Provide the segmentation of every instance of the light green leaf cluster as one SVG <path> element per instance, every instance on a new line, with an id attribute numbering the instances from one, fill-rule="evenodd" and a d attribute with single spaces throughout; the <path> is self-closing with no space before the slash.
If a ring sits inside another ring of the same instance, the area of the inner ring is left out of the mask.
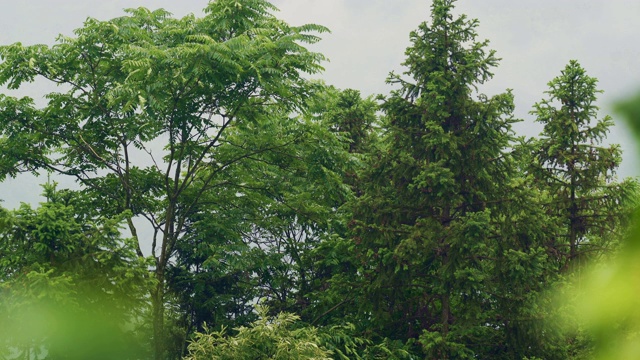
<path id="1" fill-rule="evenodd" d="M 184 360 L 214 359 L 219 360 L 235 360 L 254 359 L 295 360 L 299 359 L 316 360 L 331 360 L 330 352 L 318 345 L 320 340 L 316 329 L 309 327 L 295 328 L 295 322 L 300 318 L 291 314 L 281 313 L 274 317 L 268 317 L 266 309 L 259 306 L 255 308 L 260 318 L 248 327 L 241 327 L 234 330 L 238 333 L 233 336 L 227 336 L 224 329 L 218 332 L 207 333 L 197 333 L 195 341 L 189 345 L 189 354 Z"/>

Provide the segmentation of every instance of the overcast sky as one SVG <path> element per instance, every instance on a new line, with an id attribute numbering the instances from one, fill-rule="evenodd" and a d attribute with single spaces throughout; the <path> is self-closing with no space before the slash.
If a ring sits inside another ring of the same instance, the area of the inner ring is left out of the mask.
<path id="1" fill-rule="evenodd" d="M 549 81 L 557 75 L 571 59 L 577 59 L 590 75 L 599 79 L 599 88 L 605 91 L 598 99 L 602 115 L 611 114 L 618 123 L 610 105 L 640 89 L 640 0 L 593 0 L 585 1 L 561 0 L 458 0 L 456 11 L 480 20 L 479 39 L 490 39 L 490 46 L 502 59 L 493 80 L 481 89 L 489 95 L 512 88 L 516 98 L 516 117 L 526 120 L 516 128 L 521 135 L 537 135 L 540 130 L 528 113 L 535 102 L 540 101 Z M 391 89 L 384 82 L 390 70 L 400 71 L 405 49 L 409 44 L 409 32 L 429 17 L 430 0 L 277 0 L 272 1 L 281 11 L 276 15 L 293 25 L 313 23 L 327 26 L 333 33 L 323 35 L 324 40 L 312 48 L 330 58 L 322 78 L 329 84 L 342 88 L 355 88 L 366 94 L 386 94 Z M 123 15 L 122 9 L 131 7 L 166 8 L 178 18 L 190 13 L 200 14 L 208 0 L 108 0 L 98 1 L 76 0 L 38 0 L 18 1 L 0 0 L 0 45 L 19 41 L 26 45 L 38 43 L 53 44 L 57 34 L 71 35 L 73 29 L 80 27 L 87 16 L 104 20 Z M 5 200 L 4 207 L 15 207 L 20 201 L 37 202 L 39 180 L 26 176 L 0 184 L 0 198 Z M 624 161 L 619 173 L 620 177 L 638 175 L 636 149 L 623 124 L 617 124 L 609 136 L 609 141 L 623 145 Z M 18 94 L 36 97 L 42 95 L 37 86 L 30 86 Z"/>

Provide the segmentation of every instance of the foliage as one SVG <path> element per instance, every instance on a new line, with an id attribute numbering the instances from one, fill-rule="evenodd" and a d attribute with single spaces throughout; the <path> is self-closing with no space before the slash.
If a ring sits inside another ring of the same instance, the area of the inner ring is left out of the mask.
<path id="1" fill-rule="evenodd" d="M 319 339 L 316 329 L 309 327 L 293 328 L 298 317 L 292 314 L 282 313 L 272 318 L 268 317 L 266 308 L 256 307 L 260 318 L 249 326 L 236 329 L 237 333 L 234 337 L 225 336 L 224 330 L 207 334 L 198 332 L 196 340 L 189 345 L 189 355 L 184 360 L 212 359 L 229 360 L 236 359 L 240 360 L 249 359 L 270 359 L 285 360 L 289 359 L 330 360 L 330 352 L 318 345 Z"/>
<path id="2" fill-rule="evenodd" d="M 370 360 L 381 359 L 413 359 L 407 351 L 397 344 L 386 342 L 378 344 L 373 344 L 369 341 L 353 335 L 355 328 L 352 324 L 322 328 L 317 328 L 301 323 L 298 316 L 288 313 L 280 313 L 273 317 L 268 317 L 268 309 L 263 306 L 256 306 L 258 319 L 246 327 L 237 328 L 234 335 L 227 334 L 225 327 L 220 331 L 209 332 L 205 325 L 205 333 L 197 333 L 196 338 L 189 346 L 189 354 L 184 360 L 211 359 L 344 359 Z"/>
<path id="3" fill-rule="evenodd" d="M 615 237 L 615 231 L 628 215 L 630 201 L 635 191 L 635 182 L 630 180 L 620 183 L 613 182 L 616 171 L 621 161 L 621 151 L 618 145 L 606 147 L 600 145 L 613 124 L 611 117 L 607 116 L 597 121 L 596 90 L 597 80 L 586 75 L 586 71 L 573 59 L 558 76 L 549 83 L 548 98 L 535 105 L 532 112 L 544 126 L 541 138 L 533 142 L 534 159 L 530 170 L 538 182 L 537 186 L 549 194 L 544 205 L 550 216 L 558 221 L 561 231 L 550 237 L 548 247 L 559 268 L 566 268 L 603 251 L 599 248 L 606 248 Z"/>
<path id="4" fill-rule="evenodd" d="M 132 342 L 133 330 L 144 317 L 147 306 L 144 296 L 151 284 L 147 281 L 147 262 L 137 257 L 131 239 L 122 239 L 119 234 L 123 218 L 94 218 L 74 207 L 82 198 L 71 192 L 56 190 L 55 185 L 45 185 L 45 195 L 48 200 L 35 210 L 25 204 L 15 211 L 3 211 L 0 230 L 0 312 L 4 329 L 0 333 L 0 345 L 8 351 L 27 359 L 41 351 L 50 359 L 64 354 L 65 358 L 82 359 L 97 352 L 106 358 L 128 358 L 145 348 Z"/>
<path id="5" fill-rule="evenodd" d="M 332 351 L 334 359 L 345 360 L 349 359 L 364 360 L 374 360 L 378 359 L 397 360 L 407 360 L 416 359 L 411 354 L 409 350 L 411 346 L 398 341 L 394 341 L 387 339 L 378 342 L 374 342 L 358 335 L 356 326 L 349 323 L 339 325 L 327 326 L 319 328 L 320 345 Z"/>
<path id="6" fill-rule="evenodd" d="M 521 188 L 522 182 L 517 173 L 516 160 L 509 149 L 515 139 L 511 129 L 514 97 L 508 92 L 490 97 L 476 93 L 476 87 L 491 78 L 491 69 L 498 61 L 493 51 L 486 50 L 487 42 L 476 42 L 477 21 L 453 16 L 453 1 L 434 1 L 431 24 L 424 23 L 411 35 L 412 45 L 406 51 L 406 78 L 392 73 L 388 81 L 401 86 L 385 100 L 382 145 L 374 151 L 361 177 L 362 196 L 349 205 L 353 215 L 351 226 L 360 291 L 356 293 L 360 320 L 376 335 L 406 341 L 413 338 L 421 343 L 423 356 L 434 358 L 512 357 L 532 344 L 515 345 L 508 337 L 522 311 L 533 299 L 525 299 L 532 290 L 538 290 L 546 275 L 544 271 L 528 272 L 535 267 L 544 267 L 545 257 L 538 244 L 544 233 L 522 224 L 542 222 L 530 201 L 536 196 Z M 526 283 L 519 282 L 528 275 Z"/>
<path id="7" fill-rule="evenodd" d="M 107 21 L 87 20 L 82 28 L 75 31 L 75 37 L 60 37 L 53 47 L 38 45 L 26 47 L 19 43 L 0 47 L 0 83 L 14 89 L 39 77 L 60 85 L 62 91 L 46 95 L 48 103 L 39 110 L 29 98 L 0 97 L 0 126 L 3 135 L 0 156 L 4 176 L 21 171 L 45 169 L 76 178 L 88 201 L 106 216 L 126 214 L 129 230 L 138 244 L 137 255 L 143 258 L 140 241 L 151 243 L 156 287 L 150 292 L 153 305 L 155 355 L 158 359 L 164 356 L 164 315 L 167 269 L 186 231 L 188 219 L 226 183 L 219 178 L 231 166 L 278 147 L 265 142 L 232 147 L 233 153 L 221 149 L 227 130 L 237 126 L 247 126 L 260 120 L 292 121 L 282 114 L 300 108 L 313 87 L 300 74 L 319 72 L 322 56 L 307 50 L 302 45 L 316 42 L 320 38 L 309 33 L 327 30 L 317 25 L 290 26 L 271 15 L 274 7 L 264 0 L 218 0 L 207 5 L 204 18 L 186 17 L 176 20 L 163 10 L 129 9 L 128 15 Z M 152 239 L 141 239 L 133 217 L 144 218 L 153 235 Z M 276 138 L 276 134 L 264 135 L 263 139 Z M 24 150 L 24 144 L 33 144 L 29 150 Z"/>
<path id="8" fill-rule="evenodd" d="M 588 358 L 603 359 L 631 359 L 639 357 L 638 338 L 640 319 L 638 315 L 638 295 L 640 291 L 637 280 L 639 272 L 637 258 L 640 251 L 640 241 L 639 215 L 636 208 L 630 230 L 626 234 L 619 250 L 606 261 L 592 263 L 578 283 L 574 282 L 562 295 L 559 301 L 573 305 L 573 315 L 578 321 L 569 329 L 574 331 L 577 326 L 588 340 L 588 347 L 582 352 L 587 352 Z M 637 96 L 618 104 L 618 110 L 625 118 L 629 127 L 637 138 L 640 134 L 638 130 L 640 101 Z"/>
<path id="9" fill-rule="evenodd" d="M 355 89 L 342 90 L 305 78 L 322 70 L 323 56 L 305 49 L 327 29 L 316 25 L 290 26 L 272 15 L 276 8 L 264 0 L 215 0 L 205 8 L 205 16 L 176 19 L 163 10 L 129 9 L 125 16 L 106 21 L 90 19 L 71 37 L 60 36 L 55 46 L 0 45 L 0 83 L 14 90 L 39 78 L 61 86 L 47 95 L 42 106 L 34 99 L 0 95 L 0 180 L 23 172 L 46 173 L 73 177 L 79 186 L 74 191 L 45 186 L 46 202 L 34 209 L 26 204 L 14 211 L 0 210 L 0 357 L 208 359 L 421 359 L 556 359 L 632 355 L 636 348 L 620 339 L 636 340 L 636 293 L 625 282 L 637 269 L 625 254 L 636 254 L 634 234 L 628 239 L 616 265 L 605 266 L 583 285 L 582 263 L 587 260 L 610 261 L 636 204 L 637 183 L 628 179 L 618 183 L 614 175 L 621 158 L 619 146 L 602 146 L 612 122 L 608 116 L 598 120 L 596 81 L 574 60 L 550 83 L 547 98 L 534 105 L 532 113 L 545 127 L 539 139 L 517 138 L 512 130 L 514 99 L 510 90 L 489 97 L 479 91 L 500 60 L 477 35 L 478 21 L 455 15 L 454 0 L 433 0 L 431 18 L 411 33 L 402 75 L 391 73 L 387 81 L 396 88 L 386 96 L 364 96 Z M 556 287 L 580 300 L 552 306 Z M 640 113 L 635 102 L 620 106 L 630 116 Z"/>
<path id="10" fill-rule="evenodd" d="M 213 329 L 246 325 L 255 318 L 253 307 L 256 298 L 261 298 L 274 312 L 287 311 L 300 312 L 309 306 L 308 294 L 316 281 L 317 271 L 315 256 L 311 252 L 317 245 L 326 231 L 336 203 L 347 194 L 341 182 L 338 168 L 349 162 L 343 147 L 332 134 L 315 122 L 300 118 L 287 123 L 278 123 L 266 118 L 249 126 L 231 130 L 220 149 L 234 152 L 250 144 L 257 146 L 263 144 L 275 147 L 274 151 L 255 155 L 243 162 L 230 166 L 220 180 L 225 183 L 214 196 L 203 195 L 203 206 L 190 215 L 184 240 L 177 248 L 176 264 L 170 267 L 170 287 L 180 298 L 180 304 L 188 329 L 201 331 L 205 322 Z M 264 133 L 278 134 L 273 138 L 265 138 Z"/>

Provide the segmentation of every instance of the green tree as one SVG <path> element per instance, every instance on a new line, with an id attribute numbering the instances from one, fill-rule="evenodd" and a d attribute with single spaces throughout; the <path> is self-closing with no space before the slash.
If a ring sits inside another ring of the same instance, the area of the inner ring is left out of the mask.
<path id="1" fill-rule="evenodd" d="M 211 329 L 217 330 L 222 326 L 233 328 L 248 324 L 255 316 L 251 307 L 258 297 L 274 312 L 286 311 L 300 313 L 310 305 L 309 292 L 316 287 L 319 272 L 316 262 L 317 255 L 312 252 L 327 233 L 330 219 L 348 191 L 341 182 L 340 168 L 348 162 L 346 146 L 320 123 L 300 116 L 295 121 L 275 122 L 268 118 L 229 131 L 219 151 L 234 156 L 249 144 L 258 147 L 270 145 L 275 150 L 253 155 L 245 161 L 234 164 L 215 180 L 222 184 L 215 194 L 201 194 L 201 206 L 190 215 L 184 239 L 178 246 L 175 266 L 171 265 L 171 285 L 181 297 L 180 306 L 190 318 L 188 328 L 201 331 L 205 321 Z M 273 138 L 264 134 L 274 134 Z"/>
<path id="2" fill-rule="evenodd" d="M 276 9 L 264 0 L 218 0 L 207 5 L 203 19 L 189 16 L 176 20 L 163 10 L 151 11 L 143 8 L 128 10 L 128 15 L 108 21 L 89 20 L 71 37 L 59 37 L 55 46 L 34 45 L 26 47 L 19 43 L 1 47 L 0 83 L 14 89 L 39 77 L 61 85 L 61 92 L 48 93 L 46 106 L 38 109 L 30 98 L 0 97 L 1 163 L 5 174 L 43 169 L 75 177 L 93 206 L 107 216 L 127 214 L 128 229 L 138 244 L 137 253 L 142 258 L 141 241 L 152 243 L 153 275 L 156 285 L 152 292 L 155 359 L 164 358 L 164 314 L 167 269 L 185 232 L 188 219 L 199 206 L 222 186 L 217 177 L 232 165 L 273 148 L 246 144 L 233 155 L 217 159 L 228 128 L 299 108 L 312 87 L 300 74 L 318 72 L 323 57 L 304 48 L 302 44 L 316 42 L 319 38 L 309 32 L 324 32 L 325 28 L 313 25 L 291 27 L 270 14 Z M 145 240 L 133 221 L 135 217 L 145 219 L 153 235 Z M 291 121 L 286 117 L 272 121 Z"/>
<path id="3" fill-rule="evenodd" d="M 549 246 L 559 267 L 565 269 L 582 262 L 584 258 L 595 257 L 605 252 L 620 234 L 621 226 L 629 216 L 631 200 L 636 188 L 635 181 L 615 182 L 615 173 L 622 159 L 620 146 L 616 145 L 606 146 L 602 144 L 613 123 L 610 115 L 598 120 L 597 94 L 602 92 L 596 89 L 597 79 L 589 77 L 577 61 L 572 60 L 556 78 L 549 82 L 548 98 L 536 104 L 532 113 L 544 127 L 541 138 L 533 143 L 534 156 L 531 171 L 543 191 L 547 193 L 545 207 L 550 215 L 557 221 L 560 229 L 550 240 Z"/>
<path id="4" fill-rule="evenodd" d="M 322 126 L 329 129 L 342 144 L 342 148 L 348 150 L 348 157 L 344 158 L 339 168 L 340 184 L 345 190 L 345 195 L 332 205 L 335 209 L 326 225 L 326 231 L 322 233 L 322 239 L 311 251 L 311 256 L 316 264 L 317 274 L 309 296 L 313 304 L 303 312 L 303 319 L 315 325 L 343 325 L 354 310 L 354 299 L 348 289 L 350 284 L 354 284 L 356 275 L 351 256 L 352 250 L 345 238 L 347 234 L 347 224 L 350 214 L 344 211 L 344 204 L 360 193 L 358 176 L 363 167 L 367 156 L 376 140 L 376 128 L 378 104 L 372 97 L 363 98 L 358 90 L 351 89 L 341 90 L 330 86 L 313 99 L 308 109 Z"/>
<path id="5" fill-rule="evenodd" d="M 507 92 L 489 97 L 478 92 L 477 87 L 492 77 L 491 69 L 499 63 L 494 52 L 487 49 L 487 41 L 476 41 L 478 21 L 453 16 L 453 1 L 441 0 L 433 2 L 431 23 L 423 23 L 411 35 L 412 45 L 406 50 L 405 77 L 392 74 L 388 81 L 401 87 L 384 100 L 383 138 L 372 154 L 361 176 L 362 195 L 349 205 L 353 215 L 351 226 L 354 258 L 360 280 L 359 286 L 351 286 L 351 293 L 358 298 L 359 318 L 369 335 L 414 342 L 423 356 L 430 358 L 515 358 L 543 352 L 533 341 L 519 345 L 512 336 L 516 320 L 525 316 L 523 308 L 532 304 L 521 301 L 542 288 L 546 277 L 545 253 L 539 245 L 544 237 L 543 227 L 529 226 L 544 221 L 543 214 L 535 209 L 534 195 L 524 187 L 513 152 L 515 138 L 512 129 L 513 95 Z"/>
<path id="6" fill-rule="evenodd" d="M 640 273 L 637 259 L 640 253 L 640 233 L 638 211 L 636 202 L 631 225 L 626 231 L 619 246 L 605 256 L 597 258 L 589 255 L 589 262 L 580 267 L 581 276 L 574 276 L 573 281 L 566 283 L 558 292 L 561 308 L 573 317 L 565 326 L 570 332 L 581 335 L 580 341 L 576 344 L 581 346 L 575 349 L 573 359 L 633 359 L 639 357 L 638 338 L 640 327 L 639 299 L 640 289 L 636 280 Z M 628 127 L 638 139 L 640 119 L 640 96 L 636 95 L 617 104 L 617 110 L 626 122 Z M 580 260 L 587 258 L 579 247 L 577 251 Z M 567 68 L 578 66 L 570 63 Z"/>
<path id="7" fill-rule="evenodd" d="M 349 145 L 349 152 L 353 154 L 361 153 L 365 153 L 375 133 L 374 128 L 377 121 L 376 111 L 380 108 L 372 97 L 363 98 L 360 91 L 352 89 L 339 90 L 334 87 L 330 86 L 311 103 L 309 111 L 314 112 L 319 119 L 334 132 L 342 137 Z"/>
<path id="8" fill-rule="evenodd" d="M 136 255 L 134 242 L 120 237 L 120 224 L 124 222 L 123 215 L 113 219 L 92 215 L 84 211 L 81 197 L 71 192 L 56 190 L 53 185 L 45 185 L 46 202 L 36 209 L 24 204 L 15 211 L 3 211 L 0 221 L 0 314 L 4 328 L 0 332 L 0 346 L 21 358 L 53 358 L 62 356 L 69 359 L 100 358 L 132 358 L 145 355 L 143 346 L 135 343 L 134 339 L 144 344 L 146 340 L 136 332 L 148 309 L 145 297 L 151 285 L 147 275 L 148 262 Z"/>

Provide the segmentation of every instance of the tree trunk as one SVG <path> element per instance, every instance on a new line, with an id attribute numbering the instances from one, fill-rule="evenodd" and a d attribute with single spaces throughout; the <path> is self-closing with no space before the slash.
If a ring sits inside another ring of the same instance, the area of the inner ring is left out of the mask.
<path id="1" fill-rule="evenodd" d="M 442 326 L 442 337 L 444 341 L 444 346 L 441 348 L 440 359 L 447 360 L 449 355 L 449 350 L 447 344 L 447 338 L 449 330 L 450 301 L 449 291 L 447 289 L 446 293 L 441 296 L 441 302 L 442 312 L 441 316 Z"/>
<path id="2" fill-rule="evenodd" d="M 156 360 L 163 360 L 165 351 L 164 344 L 164 286 L 165 282 L 164 275 L 164 267 L 159 264 L 158 263 L 156 271 L 156 277 L 157 283 L 152 294 L 152 306 L 153 328 L 154 358 Z"/>
<path id="3" fill-rule="evenodd" d="M 443 338 L 447 338 L 446 337 L 449 331 L 449 319 L 450 309 L 449 294 L 446 294 L 442 296 L 442 334 Z"/>
<path id="4" fill-rule="evenodd" d="M 573 160 L 569 165 L 568 169 L 570 173 L 570 212 L 569 217 L 570 221 L 569 238 L 569 244 L 570 248 L 568 261 L 569 265 L 569 269 L 573 269 L 578 255 L 577 253 L 578 231 L 577 227 L 578 225 L 578 211 L 576 197 L 576 190 L 577 186 L 576 182 L 575 165 Z M 572 157 L 575 157 L 576 150 L 574 145 L 572 148 Z"/>
<path id="5" fill-rule="evenodd" d="M 569 244 L 570 248 L 569 253 L 569 268 L 573 268 L 578 256 L 577 247 L 577 240 L 578 236 L 577 229 L 577 209 L 572 205 L 570 216 L 570 223 Z"/>
<path id="6" fill-rule="evenodd" d="M 173 239 L 175 235 L 174 218 L 176 205 L 174 200 L 178 196 L 172 196 L 166 211 L 164 228 L 160 250 L 160 255 L 156 259 L 156 268 L 155 272 L 157 282 L 156 287 L 152 295 L 153 315 L 154 349 L 154 360 L 164 360 L 166 357 L 164 326 L 164 305 L 165 283 L 165 272 L 173 246 Z"/>

